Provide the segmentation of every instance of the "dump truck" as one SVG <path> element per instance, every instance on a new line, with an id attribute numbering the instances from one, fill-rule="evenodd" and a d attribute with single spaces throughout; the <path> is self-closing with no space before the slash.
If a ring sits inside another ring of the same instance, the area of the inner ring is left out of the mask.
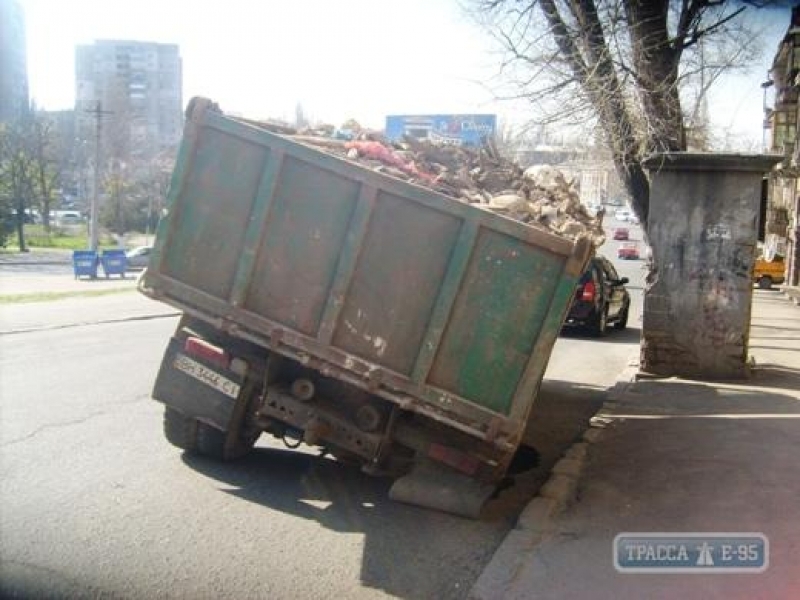
<path id="1" fill-rule="evenodd" d="M 389 498 L 475 518 L 504 477 L 522 439 L 547 363 L 579 279 L 594 249 L 586 238 L 573 240 L 503 217 L 311 147 L 247 121 L 226 116 L 208 99 L 191 100 L 184 133 L 168 193 L 166 216 L 159 225 L 150 261 L 137 286 L 144 295 L 179 308 L 183 315 L 168 343 L 153 389 L 153 398 L 164 405 L 164 437 L 187 452 L 228 460 L 245 455 L 264 432 L 294 447 L 304 443 L 373 475 L 394 478 Z"/>

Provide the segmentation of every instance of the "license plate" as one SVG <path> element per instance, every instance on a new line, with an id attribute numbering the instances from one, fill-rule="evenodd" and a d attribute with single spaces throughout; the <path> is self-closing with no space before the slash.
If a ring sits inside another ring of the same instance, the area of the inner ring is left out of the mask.
<path id="1" fill-rule="evenodd" d="M 215 389 L 225 395 L 235 399 L 239 396 L 240 385 L 213 370 L 185 355 L 178 353 L 175 358 L 173 366 L 182 372 Z"/>

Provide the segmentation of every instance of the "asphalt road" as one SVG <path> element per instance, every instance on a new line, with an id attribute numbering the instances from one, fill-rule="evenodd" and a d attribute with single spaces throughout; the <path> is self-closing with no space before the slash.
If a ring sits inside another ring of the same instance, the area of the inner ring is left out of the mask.
<path id="1" fill-rule="evenodd" d="M 558 340 L 527 437 L 539 453 L 538 464 L 518 475 L 514 484 L 489 503 L 481 520 L 473 521 L 391 502 L 385 497 L 390 484 L 309 452 L 291 452 L 264 439 L 250 457 L 230 466 L 184 456 L 161 436 L 161 407 L 148 398 L 161 353 L 177 319 L 133 293 L 1 308 L 0 349 L 0 596 L 38 597 L 323 598 L 463 598 L 522 509 L 546 477 L 550 465 L 579 434 L 602 400 L 604 392 L 637 349 L 640 301 L 635 301 L 628 332 L 614 332 L 602 340 L 571 334 Z M 624 264 L 620 274 L 631 277 L 634 294 L 641 285 L 641 261 Z M 25 318 L 37 326 L 15 329 L 13 321 Z"/>

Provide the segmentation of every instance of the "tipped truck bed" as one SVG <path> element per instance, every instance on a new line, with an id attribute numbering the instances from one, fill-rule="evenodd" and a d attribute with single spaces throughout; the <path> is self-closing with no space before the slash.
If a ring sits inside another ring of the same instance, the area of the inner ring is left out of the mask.
<path id="1" fill-rule="evenodd" d="M 535 396 L 576 285 L 593 250 L 587 239 L 575 243 L 328 154 L 218 113 L 207 99 L 193 99 L 169 192 L 168 215 L 160 224 L 148 270 L 139 284 L 141 291 L 219 329 L 382 398 L 491 445 L 509 458 L 520 443 Z"/>

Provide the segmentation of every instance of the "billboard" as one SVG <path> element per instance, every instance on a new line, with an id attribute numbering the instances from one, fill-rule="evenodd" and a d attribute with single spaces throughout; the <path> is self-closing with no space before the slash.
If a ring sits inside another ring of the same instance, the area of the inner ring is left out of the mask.
<path id="1" fill-rule="evenodd" d="M 405 135 L 419 139 L 428 139 L 435 142 L 456 145 L 465 145 L 472 146 L 479 145 L 483 139 L 494 136 L 497 120 L 495 114 L 453 114 L 449 115 L 390 115 L 386 117 L 386 136 L 392 141 L 401 141 Z"/>

